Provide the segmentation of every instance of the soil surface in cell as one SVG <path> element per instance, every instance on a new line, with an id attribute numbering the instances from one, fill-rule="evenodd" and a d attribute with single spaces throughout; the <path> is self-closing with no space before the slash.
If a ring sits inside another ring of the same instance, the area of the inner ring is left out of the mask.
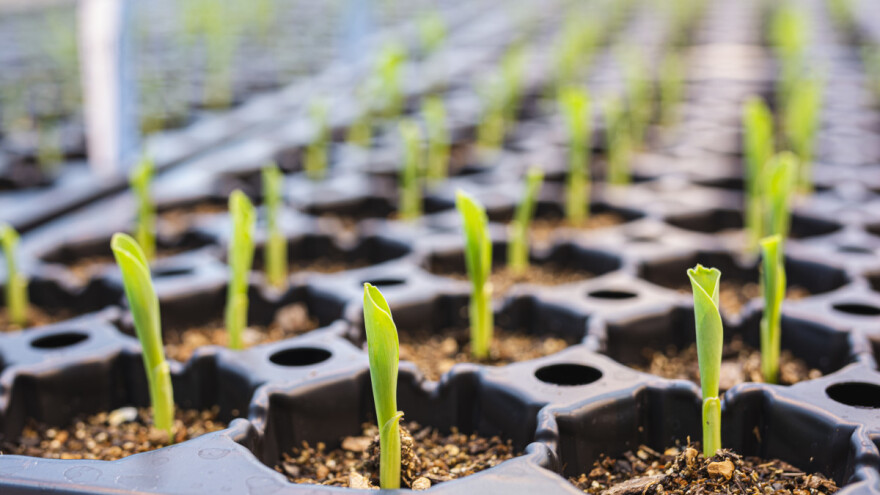
<path id="1" fill-rule="evenodd" d="M 492 365 L 505 365 L 510 363 L 538 358 L 558 352 L 570 345 L 562 338 L 545 335 L 532 335 L 520 332 L 514 332 L 495 328 L 489 358 L 484 360 L 475 360 L 470 352 L 469 329 L 448 329 L 435 334 L 426 332 L 400 333 L 399 338 L 400 359 L 415 363 L 428 379 L 436 381 L 456 363 L 469 362 Z"/>
<path id="2" fill-rule="evenodd" d="M 273 322 L 268 327 L 258 326 L 250 326 L 245 329 L 243 335 L 244 347 L 250 347 L 256 345 L 290 338 L 314 329 L 318 327 L 318 322 L 310 316 L 305 305 L 301 303 L 295 303 L 280 308 L 276 314 Z M 204 326 L 189 328 L 180 332 L 169 331 L 165 337 L 165 349 L 167 357 L 184 363 L 190 358 L 197 348 L 208 345 L 226 346 L 228 342 L 228 333 L 222 320 L 218 320 Z"/>
<path id="3" fill-rule="evenodd" d="M 227 212 L 227 205 L 223 203 L 202 202 L 197 204 L 172 208 L 159 213 L 158 229 L 161 234 L 165 236 L 172 237 L 179 236 L 191 228 L 199 217 L 204 216 Z"/>
<path id="4" fill-rule="evenodd" d="M 489 278 L 493 291 L 493 297 L 505 295 L 515 284 L 528 284 L 546 286 L 551 286 L 577 282 L 592 278 L 593 274 L 587 271 L 566 268 L 553 264 L 546 264 L 538 265 L 533 263 L 522 273 L 515 273 L 506 265 L 493 268 Z M 460 270 L 455 270 L 440 266 L 431 268 L 432 273 L 464 281 L 469 281 L 468 275 Z"/>
<path id="5" fill-rule="evenodd" d="M 760 350 L 752 347 L 737 336 L 723 346 L 720 379 L 720 390 L 725 391 L 740 383 L 747 382 L 764 382 L 761 367 L 761 355 Z M 629 365 L 636 369 L 669 379 L 685 379 L 700 385 L 700 377 L 696 344 L 692 344 L 681 351 L 671 347 L 664 352 L 646 349 L 645 354 L 649 361 L 648 365 L 633 364 Z M 794 357 L 790 351 L 784 349 L 780 355 L 780 363 L 779 384 L 790 385 L 802 381 L 822 377 L 822 372 L 817 369 L 812 369 L 802 360 Z"/>
<path id="6" fill-rule="evenodd" d="M 77 281 L 82 283 L 86 283 L 92 278 L 110 267 L 115 267 L 116 263 L 115 258 L 111 255 L 106 256 L 102 255 L 97 255 L 78 258 L 64 264 Z M 178 248 L 164 248 L 157 245 L 155 256 L 156 259 L 160 259 L 170 257 L 186 251 L 186 249 Z"/>
<path id="7" fill-rule="evenodd" d="M 734 280 L 722 280 L 719 292 L 719 302 L 722 312 L 729 314 L 737 314 L 741 313 L 746 304 L 755 299 L 762 297 L 759 284 L 751 282 L 745 282 Z M 803 299 L 811 295 L 809 291 L 802 287 L 798 286 L 787 287 L 785 299 L 790 300 L 796 300 Z M 679 292 L 687 294 L 692 294 L 692 288 L 690 284 L 683 285 L 678 288 Z"/>
<path id="8" fill-rule="evenodd" d="M 401 486 L 423 491 L 438 483 L 464 477 L 492 467 L 519 454 L 514 451 L 509 441 L 505 442 L 496 436 L 488 438 L 460 433 L 454 428 L 448 435 L 430 427 L 422 427 L 413 421 L 401 427 Z M 283 461 L 275 468 L 293 482 L 367 489 L 379 487 L 379 441 L 378 428 L 374 425 L 364 423 L 361 435 L 342 438 L 340 448 L 328 450 L 322 441 L 313 446 L 306 443 L 283 455 Z"/>
<path id="9" fill-rule="evenodd" d="M 578 224 L 571 223 L 563 217 L 551 218 L 546 218 L 536 217 L 532 222 L 530 226 L 530 236 L 533 241 L 544 244 L 549 243 L 557 232 L 562 229 L 589 230 L 610 227 L 624 223 L 625 219 L 617 213 L 609 212 L 603 212 L 601 213 L 591 213 L 585 222 Z"/>
<path id="10" fill-rule="evenodd" d="M 113 411 L 75 418 L 66 428 L 59 428 L 29 420 L 18 439 L 14 443 L 5 441 L 0 446 L 1 454 L 63 459 L 85 459 L 114 460 L 191 439 L 207 433 L 224 429 L 226 424 L 217 420 L 217 410 L 196 411 L 176 409 L 174 428 L 174 442 L 170 442 L 168 432 L 153 428 L 150 408 L 125 407 Z"/>
<path id="11" fill-rule="evenodd" d="M 672 448 L 660 453 L 642 445 L 636 452 L 629 451 L 617 458 L 604 457 L 594 463 L 591 471 L 569 479 L 573 484 L 586 493 L 609 495 L 633 495 L 719 493 L 776 493 L 814 495 L 835 493 L 838 489 L 835 482 L 819 474 L 808 474 L 780 460 L 765 460 L 754 457 L 742 457 L 726 449 L 720 451 L 710 458 L 704 458 L 698 447 L 693 446 L 682 449 Z"/>
<path id="12" fill-rule="evenodd" d="M 27 313 L 27 320 L 24 326 L 11 323 L 6 307 L 0 307 L 0 332 L 5 332 L 46 325 L 67 319 L 70 317 L 67 311 L 60 310 L 49 312 L 33 305 L 29 305 Z"/>

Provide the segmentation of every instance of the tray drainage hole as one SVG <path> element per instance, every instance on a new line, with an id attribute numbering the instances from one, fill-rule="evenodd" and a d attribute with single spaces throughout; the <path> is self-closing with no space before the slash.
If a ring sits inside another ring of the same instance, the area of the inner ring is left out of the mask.
<path id="1" fill-rule="evenodd" d="M 377 287 L 386 287 L 400 285 L 405 284 L 406 280 L 398 278 L 381 278 L 383 279 L 367 280 L 364 281 L 360 284 L 369 283 Z"/>
<path id="2" fill-rule="evenodd" d="M 87 339 L 89 334 L 76 332 L 65 332 L 41 337 L 31 341 L 31 346 L 40 349 L 56 349 L 71 346 Z"/>
<path id="3" fill-rule="evenodd" d="M 577 386 L 590 384 L 598 380 L 602 377 L 602 372 L 595 368 L 588 366 L 576 364 L 556 364 L 539 368 L 535 373 L 536 378 L 543 382 L 556 385 L 567 386 Z"/>
<path id="4" fill-rule="evenodd" d="M 843 245 L 838 247 L 838 251 L 843 253 L 860 254 L 873 254 L 874 251 L 872 249 L 860 246 L 852 245 Z"/>
<path id="5" fill-rule="evenodd" d="M 313 365 L 325 361 L 331 357 L 332 353 L 322 348 L 304 347 L 299 347 L 295 348 L 291 348 L 279 351 L 271 355 L 269 359 L 273 363 L 282 366 L 297 367 Z"/>
<path id="6" fill-rule="evenodd" d="M 152 275 L 157 278 L 162 277 L 171 277 L 187 275 L 193 273 L 193 268 L 189 267 L 160 267 L 151 269 Z"/>
<path id="7" fill-rule="evenodd" d="M 604 299 L 620 300 L 625 299 L 635 298 L 637 295 L 634 293 L 626 291 L 606 290 L 599 290 L 588 293 L 588 296 L 593 298 Z"/>
<path id="8" fill-rule="evenodd" d="M 829 397 L 835 401 L 849 406 L 875 409 L 880 408 L 880 386 L 875 384 L 860 382 L 847 382 L 832 385 L 827 388 L 826 392 Z"/>
<path id="9" fill-rule="evenodd" d="M 872 305 L 853 303 L 841 303 L 839 304 L 834 304 L 833 308 L 838 311 L 850 314 L 864 316 L 876 316 L 880 315 L 880 308 Z"/>

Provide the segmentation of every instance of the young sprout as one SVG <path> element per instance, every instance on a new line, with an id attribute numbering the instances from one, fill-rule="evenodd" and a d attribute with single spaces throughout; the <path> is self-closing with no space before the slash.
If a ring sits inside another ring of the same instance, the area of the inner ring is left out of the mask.
<path id="1" fill-rule="evenodd" d="M 683 97 L 684 89 L 684 74 L 685 70 L 682 58 L 678 51 L 672 50 L 666 54 L 662 62 L 660 78 L 659 82 L 660 86 L 660 119 L 663 124 L 668 125 L 676 121 L 676 110 Z"/>
<path id="2" fill-rule="evenodd" d="M 503 85 L 503 102 L 504 110 L 503 114 L 505 122 L 515 122 L 520 105 L 522 92 L 522 85 L 526 59 L 524 45 L 517 43 L 505 54 L 502 60 L 501 72 Z"/>
<path id="3" fill-rule="evenodd" d="M 307 147 L 304 165 L 304 169 L 308 178 L 312 180 L 321 180 L 326 176 L 328 157 L 328 145 L 330 137 L 330 131 L 328 121 L 328 109 L 325 103 L 321 101 L 315 101 L 310 108 L 310 113 L 315 130 L 315 134 L 312 140 Z"/>
<path id="4" fill-rule="evenodd" d="M 761 358 L 761 368 L 765 383 L 777 383 L 779 372 L 779 361 L 781 341 L 781 306 L 786 292 L 786 276 L 785 272 L 782 246 L 782 238 L 778 235 L 774 235 L 760 240 L 762 255 L 761 288 L 764 300 L 764 309 L 760 324 Z"/>
<path id="5" fill-rule="evenodd" d="M 529 265 L 529 243 L 528 236 L 530 224 L 534 215 L 539 191 L 543 182 L 543 173 L 541 169 L 534 167 L 528 171 L 523 199 L 518 205 L 512 222 L 510 226 L 510 233 L 508 247 L 508 266 L 513 273 L 522 273 L 526 271 Z"/>
<path id="6" fill-rule="evenodd" d="M 372 141 L 372 119 L 369 112 L 365 111 L 363 115 L 362 115 L 351 124 L 347 132 L 346 139 L 347 143 L 352 145 L 366 148 L 370 146 Z"/>
<path id="7" fill-rule="evenodd" d="M 155 168 L 153 160 L 145 156 L 133 169 L 130 176 L 130 184 L 137 203 L 137 214 L 135 230 L 135 238 L 145 254 L 147 260 L 151 260 L 155 257 L 156 243 L 155 237 L 156 227 L 156 217 L 155 206 L 150 195 L 150 186 Z"/>
<path id="8" fill-rule="evenodd" d="M 612 99 L 604 107 L 604 113 L 606 126 L 607 182 L 616 185 L 627 185 L 631 180 L 629 168 L 629 158 L 631 142 L 629 125 L 625 107 L 619 99 Z"/>
<path id="9" fill-rule="evenodd" d="M 447 34 L 446 23 L 436 10 L 432 10 L 422 15 L 418 20 L 418 24 L 419 36 L 422 49 L 425 56 L 432 54 L 438 49 L 445 39 Z"/>
<path id="10" fill-rule="evenodd" d="M 696 330 L 696 338 L 703 403 L 702 412 L 703 434 L 703 450 L 705 458 L 712 457 L 721 447 L 721 417 L 719 393 L 719 386 L 723 341 L 723 327 L 719 309 L 719 289 L 721 272 L 714 268 L 706 268 L 699 264 L 695 268 L 689 269 L 687 273 L 691 283 L 693 292 Z"/>
<path id="11" fill-rule="evenodd" d="M 561 89 L 559 93 L 559 104 L 566 125 L 569 148 L 569 163 L 566 181 L 566 190 L 565 211 L 567 219 L 571 224 L 580 224 L 586 220 L 589 214 L 590 194 L 590 167 L 589 163 L 591 136 L 591 117 L 589 95 L 585 89 L 569 87 Z"/>
<path id="12" fill-rule="evenodd" d="M 234 190 L 229 198 L 229 208 L 232 224 L 232 230 L 228 253 L 228 261 L 230 273 L 227 290 L 227 298 L 225 312 L 225 323 L 228 334 L 228 344 L 231 349 L 243 349 L 242 333 L 247 325 L 248 302 L 248 277 L 252 264 L 254 249 L 253 239 L 256 216 L 255 209 L 246 195 L 239 190 Z"/>
<path id="13" fill-rule="evenodd" d="M 37 144 L 37 162 L 41 170 L 46 173 L 50 173 L 56 170 L 63 160 L 64 156 L 61 147 L 61 137 L 59 129 L 52 125 L 43 123 L 38 125 Z"/>
<path id="14" fill-rule="evenodd" d="M 774 142 L 773 119 L 772 113 L 763 100 L 757 97 L 752 97 L 745 105 L 743 115 L 743 145 L 746 164 L 745 165 L 746 198 L 745 207 L 745 222 L 749 237 L 749 248 L 756 248 L 758 241 L 764 234 L 763 192 L 764 188 L 761 181 L 764 176 L 763 170 L 773 155 L 774 151 Z"/>
<path id="15" fill-rule="evenodd" d="M 8 319 L 12 324 L 22 327 L 27 324 L 27 310 L 29 306 L 28 293 L 28 281 L 26 275 L 18 270 L 17 251 L 19 236 L 15 229 L 8 224 L 0 223 L 0 245 L 5 256 L 7 265 L 7 276 L 5 292 Z"/>
<path id="16" fill-rule="evenodd" d="M 153 415 L 154 426 L 160 430 L 167 431 L 171 439 L 174 417 L 174 401 L 169 366 L 165 359 L 162 337 L 159 302 L 154 289 L 147 259 L 143 251 L 134 239 L 123 233 L 116 233 L 111 240 L 111 247 L 122 275 L 125 292 L 132 315 L 137 336 L 141 344 L 143 361 L 147 377 Z"/>
<path id="17" fill-rule="evenodd" d="M 808 31 L 806 18 L 804 12 L 790 5 L 784 5 L 776 10 L 770 25 L 770 37 L 781 65 L 781 72 L 777 86 L 777 96 L 781 108 L 785 108 L 791 91 L 796 85 L 801 76 L 804 69 L 805 50 Z"/>
<path id="18" fill-rule="evenodd" d="M 567 17 L 554 49 L 554 87 L 557 91 L 570 85 L 574 84 L 579 71 L 584 67 L 588 66 L 602 36 L 602 25 L 595 17 L 580 13 Z"/>
<path id="19" fill-rule="evenodd" d="M 787 104 L 784 108 L 783 120 L 786 139 L 790 149 L 798 156 L 800 165 L 798 172 L 797 182 L 800 189 L 806 191 L 812 190 L 812 160 L 816 134 L 818 127 L 822 96 L 822 84 L 814 79 L 803 79 L 791 88 Z"/>
<path id="20" fill-rule="evenodd" d="M 418 124 L 410 120 L 404 120 L 399 125 L 399 130 L 404 147 L 403 169 L 400 175 L 400 196 L 399 215 L 402 220 L 413 220 L 419 218 L 422 213 L 422 195 L 420 179 L 420 171 L 422 167 L 423 156 L 422 143 L 422 133 Z"/>
<path id="21" fill-rule="evenodd" d="M 780 235 L 784 240 L 788 235 L 790 224 L 790 203 L 795 184 L 795 179 L 798 167 L 796 156 L 789 152 L 782 152 L 773 157 L 765 169 L 766 176 L 763 180 L 765 186 L 764 197 L 766 202 L 764 207 L 765 213 L 765 235 Z"/>
<path id="22" fill-rule="evenodd" d="M 503 94 L 497 87 L 500 83 L 496 82 L 487 84 L 484 89 L 482 98 L 484 102 L 483 114 L 476 130 L 476 135 L 477 147 L 480 152 L 486 154 L 490 154 L 496 152 L 501 148 L 504 138 L 506 130 L 505 115 L 505 104 Z"/>
<path id="23" fill-rule="evenodd" d="M 469 309 L 471 352 L 476 359 L 484 359 L 488 357 L 494 329 L 493 315 L 491 306 L 492 286 L 488 281 L 492 266 L 492 246 L 488 231 L 488 219 L 484 207 L 474 199 L 462 191 L 457 191 L 456 205 L 462 219 L 465 242 L 465 257 L 467 270 L 472 287 Z"/>
<path id="24" fill-rule="evenodd" d="M 628 116 L 629 131 L 630 135 L 629 142 L 631 146 L 639 147 L 644 140 L 645 133 L 652 116 L 651 91 L 646 63 L 642 54 L 632 47 L 626 47 L 619 52 L 624 66 L 625 78 L 625 110 Z"/>
<path id="25" fill-rule="evenodd" d="M 438 182 L 446 178 L 448 174 L 450 151 L 450 139 L 447 124 L 446 112 L 442 98 L 438 96 L 429 96 L 424 101 L 422 110 L 427 128 L 428 142 L 428 152 L 426 178 L 430 181 Z"/>
<path id="26" fill-rule="evenodd" d="M 397 386 L 399 359 L 399 346 L 397 330 L 387 302 L 379 290 L 369 283 L 364 283 L 364 320 L 366 332 L 372 389 L 378 425 L 380 429 L 380 489 L 396 489 L 400 488 L 401 468 L 401 447 L 399 425 L 403 412 L 397 410 Z"/>
<path id="27" fill-rule="evenodd" d="M 265 269 L 268 282 L 275 287 L 283 287 L 285 283 L 288 269 L 287 264 L 287 242 L 279 226 L 279 213 L 281 206 L 281 189 L 283 176 L 277 165 L 273 162 L 262 169 L 262 180 L 263 194 L 267 225 L 267 236 L 264 249 Z"/>
<path id="28" fill-rule="evenodd" d="M 380 54 L 377 65 L 377 79 L 380 102 L 379 112 L 386 117 L 394 117 L 401 114 L 404 104 L 404 97 L 402 83 L 402 68 L 407 56 L 405 48 L 399 43 L 390 43 L 385 46 Z"/>

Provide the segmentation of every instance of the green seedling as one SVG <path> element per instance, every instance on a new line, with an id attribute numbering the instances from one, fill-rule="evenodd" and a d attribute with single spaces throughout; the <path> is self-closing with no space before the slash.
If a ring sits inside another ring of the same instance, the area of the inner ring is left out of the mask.
<path id="1" fill-rule="evenodd" d="M 625 76 L 625 108 L 629 130 L 629 145 L 639 147 L 643 143 L 647 127 L 652 117 L 651 87 L 644 57 L 634 47 L 627 47 L 620 50 L 619 55 L 623 64 Z"/>
<path id="2" fill-rule="evenodd" d="M 504 104 L 503 92 L 496 89 L 499 83 L 489 83 L 483 92 L 483 114 L 476 130 L 476 135 L 477 147 L 481 154 L 491 154 L 497 152 L 501 148 L 506 131 L 506 126 L 504 112 L 505 105 Z"/>
<path id="3" fill-rule="evenodd" d="M 764 193 L 765 203 L 764 207 L 765 215 L 765 235 L 780 235 L 783 239 L 788 236 L 790 225 L 790 205 L 795 185 L 796 176 L 798 168 L 797 157 L 789 152 L 783 152 L 776 155 L 768 164 L 764 171 L 765 177 L 763 181 L 766 189 Z"/>
<path id="4" fill-rule="evenodd" d="M 418 20 L 419 37 L 423 53 L 427 56 L 436 52 L 446 38 L 447 34 L 447 28 L 444 20 L 436 10 L 432 10 L 427 13 L 423 14 Z"/>
<path id="5" fill-rule="evenodd" d="M 607 174 L 607 182 L 616 185 L 624 185 L 630 183 L 631 179 L 629 167 L 629 162 L 631 149 L 630 128 L 625 107 L 619 99 L 611 99 L 604 107 L 604 113 L 606 126 Z"/>
<path id="6" fill-rule="evenodd" d="M 328 158 L 328 146 L 330 139 L 330 130 L 328 120 L 328 109 L 326 104 L 321 101 L 315 101 L 310 108 L 310 113 L 315 132 L 312 140 L 309 144 L 306 150 L 304 169 L 307 177 L 312 180 L 321 180 L 326 177 Z"/>
<path id="7" fill-rule="evenodd" d="M 399 361 L 399 348 L 398 333 L 386 300 L 379 290 L 369 283 L 364 283 L 364 320 L 366 332 L 372 389 L 378 425 L 380 429 L 380 489 L 400 489 L 401 467 L 401 447 L 399 425 L 403 412 L 397 410 L 397 385 Z"/>
<path id="8" fill-rule="evenodd" d="M 779 363 L 781 340 L 781 308 L 786 290 L 786 276 L 784 264 L 782 245 L 782 238 L 778 235 L 774 235 L 761 240 L 762 263 L 761 282 L 761 288 L 764 301 L 764 308 L 760 324 L 761 358 L 761 368 L 765 383 L 777 383 L 779 374 Z"/>
<path id="9" fill-rule="evenodd" d="M 584 67 L 589 66 L 603 34 L 602 22 L 591 15 L 583 13 L 577 13 L 567 18 L 563 29 L 555 43 L 554 54 L 554 87 L 557 91 L 561 89 L 575 84 L 577 79 Z"/>
<path id="10" fill-rule="evenodd" d="M 372 141 L 372 118 L 369 112 L 366 111 L 350 125 L 346 135 L 346 140 L 348 144 L 365 148 L 370 148 Z"/>
<path id="11" fill-rule="evenodd" d="M 525 52 L 525 47 L 521 44 L 517 43 L 507 51 L 502 60 L 501 65 L 501 70 L 503 89 L 503 104 L 504 108 L 503 115 L 506 122 L 515 122 L 521 102 L 523 79 L 526 61 Z"/>
<path id="12" fill-rule="evenodd" d="M 852 3 L 852 0 L 827 0 L 826 2 L 828 10 L 832 18 L 839 28 L 846 31 L 852 29 L 854 20 L 854 15 Z"/>
<path id="13" fill-rule="evenodd" d="M 544 176 L 541 169 L 534 167 L 529 170 L 526 180 L 526 185 L 522 201 L 518 205 L 512 222 L 510 226 L 510 236 L 508 246 L 508 266 L 511 271 L 516 274 L 524 273 L 529 268 L 529 231 L 531 222 L 535 212 L 538 194 L 542 185 Z"/>
<path id="14" fill-rule="evenodd" d="M 18 270 L 17 255 L 19 236 L 15 229 L 7 224 L 0 224 L 0 241 L 7 265 L 7 277 L 5 291 L 5 295 L 7 310 L 7 316 L 10 323 L 17 326 L 24 327 L 27 323 L 27 312 L 29 305 L 28 292 L 28 280 L 25 274 Z"/>
<path id="15" fill-rule="evenodd" d="M 155 206 L 150 193 L 150 187 L 155 170 L 153 159 L 145 156 L 132 170 L 130 177 L 130 184 L 137 203 L 137 210 L 135 232 L 135 237 L 147 260 L 151 260 L 155 257 L 156 245 L 156 213 Z"/>
<path id="16" fill-rule="evenodd" d="M 229 276 L 225 314 L 225 325 L 229 335 L 228 342 L 230 348 L 238 350 L 243 349 L 243 332 L 247 325 L 248 302 L 248 275 L 251 269 L 253 259 L 254 245 L 253 239 L 256 217 L 255 209 L 246 195 L 239 190 L 234 190 L 229 198 L 229 208 L 232 225 L 232 232 L 228 252 Z"/>
<path id="17" fill-rule="evenodd" d="M 812 191 L 812 161 L 816 134 L 818 130 L 823 87 L 821 83 L 814 79 L 806 79 L 798 82 L 790 91 L 788 102 L 783 111 L 783 127 L 785 131 L 786 141 L 790 148 L 799 158 L 799 165 L 797 182 L 800 189 L 807 192 Z"/>
<path id="18" fill-rule="evenodd" d="M 275 163 L 271 163 L 262 169 L 262 181 L 264 205 L 266 213 L 267 229 L 267 235 L 264 250 L 265 267 L 267 279 L 272 286 L 279 288 L 285 286 L 288 269 L 287 260 L 287 242 L 280 228 L 279 215 L 281 207 L 282 197 L 281 189 L 283 180 L 282 172 Z"/>
<path id="19" fill-rule="evenodd" d="M 43 123 L 38 125 L 37 146 L 37 162 L 41 170 L 47 173 L 50 173 L 57 170 L 64 157 L 62 150 L 60 130 L 56 126 L 49 124 Z"/>
<path id="20" fill-rule="evenodd" d="M 391 43 L 385 46 L 380 54 L 377 65 L 377 76 L 379 105 L 378 112 L 385 117 L 395 117 L 401 114 L 404 104 L 404 98 L 402 82 L 402 70 L 407 56 L 405 48 L 401 44 Z"/>
<path id="21" fill-rule="evenodd" d="M 438 96 L 429 96 L 424 101 L 422 109 L 427 129 L 428 143 L 428 151 L 426 177 L 429 181 L 436 182 L 444 180 L 448 175 L 450 155 L 450 139 L 445 108 L 442 98 Z"/>
<path id="22" fill-rule="evenodd" d="M 791 91 L 797 84 L 803 73 L 805 65 L 805 49 L 807 44 L 808 22 L 804 12 L 791 5 L 784 5 L 777 8 L 770 24 L 770 38 L 781 66 L 781 73 L 778 81 L 777 92 L 781 108 L 785 108 Z"/>
<path id="23" fill-rule="evenodd" d="M 676 111 L 683 97 L 684 91 L 684 76 L 685 68 L 680 54 L 676 51 L 670 51 L 664 58 L 662 62 L 659 82 L 660 102 L 660 120 L 665 125 L 669 125 L 675 122 L 677 118 Z"/>
<path id="24" fill-rule="evenodd" d="M 422 213 L 422 193 L 420 179 L 420 174 L 424 154 L 422 148 L 422 133 L 418 123 L 406 119 L 399 124 L 399 130 L 404 149 L 403 169 L 400 175 L 400 194 L 399 217 L 404 220 L 413 220 L 419 218 Z"/>
<path id="25" fill-rule="evenodd" d="M 123 233 L 116 233 L 111 240 L 111 247 L 121 272 L 126 296 L 131 311 L 136 333 L 141 345 L 143 360 L 148 382 L 154 425 L 157 429 L 168 432 L 169 439 L 173 439 L 174 401 L 169 366 L 165 358 L 162 337 L 159 302 L 154 289 L 147 258 L 138 243 L 131 237 Z"/>
<path id="26" fill-rule="evenodd" d="M 488 219 L 484 207 L 471 197 L 462 191 L 457 191 L 456 205 L 461 217 L 465 239 L 465 261 L 472 288 L 469 308 L 471 351 L 474 358 L 479 359 L 488 358 L 494 330 L 493 315 L 491 306 L 492 286 L 488 279 L 492 268 L 492 246 L 488 231 Z"/>
<path id="27" fill-rule="evenodd" d="M 565 211 L 567 220 L 575 226 L 585 222 L 589 214 L 590 194 L 590 168 L 591 116 L 589 95 L 584 88 L 562 88 L 559 93 L 559 106 L 564 119 L 567 132 L 569 153 L 569 163 L 566 181 L 566 188 Z"/>
<path id="28" fill-rule="evenodd" d="M 696 330 L 696 338 L 703 403 L 702 410 L 703 436 L 703 450 L 705 458 L 712 457 L 721 447 L 721 415 L 719 393 L 719 386 L 723 341 L 723 327 L 719 309 L 719 291 L 721 272 L 714 268 L 707 268 L 698 264 L 695 268 L 689 269 L 687 273 L 691 283 L 693 292 Z"/>
<path id="29" fill-rule="evenodd" d="M 745 160 L 745 179 L 746 183 L 745 218 L 746 227 L 749 237 L 749 250 L 756 248 L 758 241 L 764 234 L 765 228 L 763 224 L 764 218 L 763 200 L 764 188 L 760 180 L 766 175 L 762 172 L 774 153 L 773 115 L 761 98 L 753 97 L 745 105 L 743 115 L 743 144 Z"/>

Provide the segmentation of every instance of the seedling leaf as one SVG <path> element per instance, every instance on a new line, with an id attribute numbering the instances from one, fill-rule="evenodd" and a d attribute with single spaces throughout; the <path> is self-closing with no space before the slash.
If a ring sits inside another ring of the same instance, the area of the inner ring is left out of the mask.
<path id="1" fill-rule="evenodd" d="M 254 249 L 253 239 L 256 217 L 255 209 L 246 195 L 239 190 L 234 190 L 229 198 L 229 208 L 232 225 L 232 229 L 228 252 L 228 261 L 230 274 L 227 289 L 227 302 L 225 312 L 225 322 L 227 331 L 229 335 L 229 348 L 234 349 L 243 349 L 242 333 L 247 325 L 248 301 L 248 277 L 252 264 Z"/>
<path id="2" fill-rule="evenodd" d="M 494 328 L 493 317 L 491 305 L 492 287 L 488 280 L 492 265 L 492 248 L 488 230 L 488 220 L 484 207 L 463 191 L 457 191 L 456 205 L 462 219 L 465 242 L 465 261 L 472 288 L 469 310 L 471 333 L 471 352 L 476 359 L 484 359 L 488 356 Z"/>

